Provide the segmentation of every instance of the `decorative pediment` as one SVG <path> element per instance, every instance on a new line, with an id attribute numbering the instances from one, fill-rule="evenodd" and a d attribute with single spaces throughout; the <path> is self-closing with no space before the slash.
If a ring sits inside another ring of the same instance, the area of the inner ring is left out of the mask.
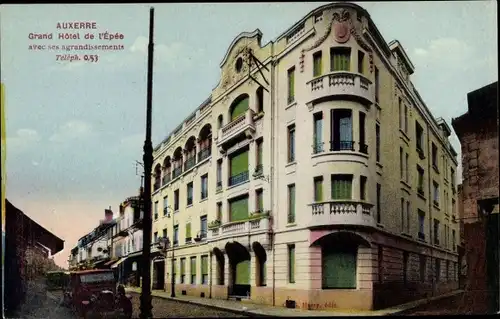
<path id="1" fill-rule="evenodd" d="M 373 51 L 369 45 L 364 41 L 360 33 L 357 29 L 358 27 L 354 21 L 352 20 L 350 11 L 343 9 L 334 11 L 328 16 L 325 32 L 310 46 L 302 49 L 299 63 L 300 67 L 300 72 L 304 72 L 305 53 L 315 49 L 321 45 L 328 37 L 333 29 L 333 38 L 335 42 L 342 44 L 347 43 L 352 35 L 356 41 L 362 48 L 368 52 L 370 73 L 374 71 L 373 58 Z"/>

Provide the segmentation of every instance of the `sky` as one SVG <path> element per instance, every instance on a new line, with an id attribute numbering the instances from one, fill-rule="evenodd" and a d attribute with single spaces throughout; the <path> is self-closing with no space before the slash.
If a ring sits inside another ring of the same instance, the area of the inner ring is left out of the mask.
<path id="1" fill-rule="evenodd" d="M 141 182 L 133 162 L 142 160 L 142 150 L 145 134 L 145 120 L 147 64 L 147 44 L 150 4 L 120 5 L 4 5 L 0 6 L 1 58 L 1 81 L 6 85 L 7 151 L 7 198 L 29 216 L 65 241 L 65 250 L 55 256 L 56 263 L 66 267 L 69 252 L 79 238 L 96 226 L 104 216 L 104 209 L 110 206 L 117 213 L 119 203 L 129 196 L 136 195 Z M 220 78 L 220 62 L 233 39 L 241 32 L 259 29 L 263 32 L 262 44 L 275 39 L 309 12 L 325 3 L 312 3 L 192 4 L 155 4 L 155 49 L 153 111 L 153 146 L 157 145 L 188 115 L 208 97 Z M 386 41 L 399 39 L 416 68 L 412 81 L 434 116 L 444 118 L 451 127 L 451 119 L 467 111 L 467 93 L 498 80 L 496 1 L 446 2 L 364 2 L 358 4 L 366 8 Z M 29 33 L 58 33 L 56 23 L 69 21 L 95 21 L 99 32 L 121 33 L 125 39 L 113 41 L 94 40 L 96 44 L 115 43 L 124 45 L 124 51 L 100 51 L 97 63 L 56 61 L 55 51 L 29 51 L 29 44 L 65 44 L 90 43 L 85 40 L 28 40 Z M 453 132 L 451 142 L 461 158 L 459 141 Z"/>

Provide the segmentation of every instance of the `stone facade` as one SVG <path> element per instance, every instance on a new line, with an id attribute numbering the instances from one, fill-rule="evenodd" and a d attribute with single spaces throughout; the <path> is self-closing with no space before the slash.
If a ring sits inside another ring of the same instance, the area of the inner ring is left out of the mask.
<path id="1" fill-rule="evenodd" d="M 153 234 L 165 234 L 175 246 L 176 293 L 213 298 L 240 298 L 249 302 L 312 309 L 346 308 L 367 309 L 386 307 L 427 296 L 440 294 L 457 288 L 457 245 L 460 237 L 456 201 L 456 154 L 448 140 L 451 130 L 443 120 L 434 120 L 409 79 L 415 69 L 398 40 L 386 44 L 365 9 L 353 4 L 339 3 L 322 6 L 311 12 L 277 39 L 262 46 L 260 30 L 241 33 L 231 44 L 221 63 L 221 80 L 208 99 L 198 108 L 155 149 L 153 187 Z M 331 267 L 337 267 L 342 263 L 327 261 L 327 257 L 347 263 L 352 282 L 340 284 Z M 189 259 L 196 257 L 195 282 L 181 283 L 180 260 L 186 258 L 185 278 L 191 274 Z M 234 219 L 234 200 L 244 198 L 249 217 Z M 170 290 L 172 256 L 172 248 L 167 252 L 165 289 Z M 235 269 L 248 260 L 249 272 L 244 284 L 236 283 L 243 276 Z M 243 172 L 233 161 L 242 150 L 246 150 Z M 202 256 L 209 258 L 208 269 L 202 269 Z M 233 116 L 243 102 L 248 103 L 241 114 Z M 338 242 L 353 248 L 339 247 Z M 345 124 L 348 130 L 338 129 Z"/>

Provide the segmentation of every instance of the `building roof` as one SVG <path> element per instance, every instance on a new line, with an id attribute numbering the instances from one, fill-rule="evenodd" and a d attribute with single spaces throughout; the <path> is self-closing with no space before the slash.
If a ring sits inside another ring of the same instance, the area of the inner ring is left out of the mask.
<path id="1" fill-rule="evenodd" d="M 6 214 L 18 214 L 22 217 L 23 226 L 31 229 L 31 234 L 37 242 L 50 249 L 52 255 L 56 254 L 61 251 L 64 247 L 64 240 L 58 237 L 23 213 L 21 210 L 16 207 L 6 198 Z"/>

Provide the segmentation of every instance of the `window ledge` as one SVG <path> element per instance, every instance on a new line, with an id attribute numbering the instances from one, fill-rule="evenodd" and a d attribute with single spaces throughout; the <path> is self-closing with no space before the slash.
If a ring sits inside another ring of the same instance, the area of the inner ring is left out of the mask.
<path id="1" fill-rule="evenodd" d="M 425 195 L 423 195 L 419 192 L 417 190 L 417 193 L 418 197 L 419 197 L 425 201 L 426 201 L 426 199 Z"/>
<path id="2" fill-rule="evenodd" d="M 241 182 L 227 187 L 226 190 L 229 190 L 245 184 L 249 182 L 251 180 L 249 179 L 245 181 L 243 181 Z"/>
<path id="3" fill-rule="evenodd" d="M 285 165 L 285 167 L 288 167 L 293 166 L 297 164 L 296 161 L 292 161 L 294 162 L 290 162 Z"/>
<path id="4" fill-rule="evenodd" d="M 383 165 L 379 162 L 376 162 L 376 165 L 381 169 L 383 169 Z"/>
<path id="5" fill-rule="evenodd" d="M 186 204 L 186 208 L 190 208 L 194 205 L 192 203 L 187 205 Z"/>
<path id="6" fill-rule="evenodd" d="M 287 106 L 285 107 L 285 111 L 286 110 L 292 107 L 297 105 L 297 101 L 295 100 L 287 104 Z"/>
<path id="7" fill-rule="evenodd" d="M 435 164 L 432 165 L 434 171 L 436 172 L 434 173 L 440 174 L 440 172 L 438 168 Z"/>
<path id="8" fill-rule="evenodd" d="M 440 210 L 440 209 L 439 205 L 434 202 L 433 203 L 433 207 L 438 210 Z"/>
<path id="9" fill-rule="evenodd" d="M 286 227 L 293 227 L 297 226 L 296 222 L 292 222 L 294 223 L 287 223 Z"/>
<path id="10" fill-rule="evenodd" d="M 383 224 L 379 223 L 377 223 L 376 226 L 381 228 L 385 228 L 385 226 Z"/>
<path id="11" fill-rule="evenodd" d="M 406 182 L 405 180 L 401 179 L 400 182 L 402 184 L 405 186 L 409 189 L 411 189 L 411 185 Z"/>
<path id="12" fill-rule="evenodd" d="M 411 143 L 410 142 L 410 140 L 407 134 L 400 128 L 399 131 L 401 135 L 400 136 L 406 143 L 407 144 Z"/>
<path id="13" fill-rule="evenodd" d="M 201 199 L 199 202 L 200 203 L 204 202 L 208 200 L 208 196 L 206 197 Z"/>
<path id="14" fill-rule="evenodd" d="M 401 235 L 408 238 L 412 238 L 412 237 L 409 233 L 405 232 L 402 232 Z"/>

